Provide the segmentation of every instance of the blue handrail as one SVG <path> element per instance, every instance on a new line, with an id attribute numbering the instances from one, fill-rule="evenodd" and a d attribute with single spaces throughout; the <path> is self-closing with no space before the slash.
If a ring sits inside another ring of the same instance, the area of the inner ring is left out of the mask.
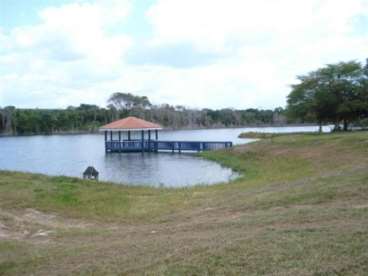
<path id="1" fill-rule="evenodd" d="M 151 152 L 166 151 L 178 152 L 187 151 L 203 151 L 223 149 L 232 147 L 232 142 L 228 141 L 176 141 L 144 140 L 143 142 L 140 140 L 133 140 L 129 141 L 123 140 L 125 141 L 106 141 L 105 146 L 106 152 L 130 152 L 147 151 Z"/>

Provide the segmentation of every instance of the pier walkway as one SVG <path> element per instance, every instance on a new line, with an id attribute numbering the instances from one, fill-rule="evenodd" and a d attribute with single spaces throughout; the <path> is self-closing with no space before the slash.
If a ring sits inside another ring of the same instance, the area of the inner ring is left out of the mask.
<path id="1" fill-rule="evenodd" d="M 105 148 L 106 152 L 151 152 L 168 151 L 181 153 L 182 152 L 199 152 L 203 151 L 223 149 L 232 147 L 232 142 L 212 141 L 168 141 L 152 140 L 150 141 L 133 140 L 129 141 L 105 141 Z"/>

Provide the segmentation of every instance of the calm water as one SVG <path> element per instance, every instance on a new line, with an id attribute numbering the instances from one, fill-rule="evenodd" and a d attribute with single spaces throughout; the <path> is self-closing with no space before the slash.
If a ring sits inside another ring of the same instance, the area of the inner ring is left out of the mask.
<path id="1" fill-rule="evenodd" d="M 15 137 L 6 137 L 0 138 L 0 170 L 10 170 L 40 173 L 51 175 L 81 176 L 87 166 L 92 165 L 100 172 L 100 180 L 112 181 L 118 183 L 125 183 L 133 185 L 142 185 L 175 187 L 190 186 L 198 184 L 212 184 L 227 181 L 235 177 L 235 173 L 230 169 L 222 167 L 216 163 L 202 159 L 191 154 L 152 153 L 108 154 L 104 153 L 104 139 L 102 135 L 94 134 L 84 135 L 66 135 Z M 237 138 L 240 133 L 246 131 L 281 132 L 288 132 L 303 131 L 307 132 L 316 131 L 318 127 L 269 127 L 265 128 L 248 128 L 226 129 L 196 130 L 164 131 L 160 133 L 159 140 L 171 140 L 232 141 L 236 144 L 252 142 L 252 139 L 241 139 Z M 323 131 L 328 131 L 330 127 L 325 127 Z"/>

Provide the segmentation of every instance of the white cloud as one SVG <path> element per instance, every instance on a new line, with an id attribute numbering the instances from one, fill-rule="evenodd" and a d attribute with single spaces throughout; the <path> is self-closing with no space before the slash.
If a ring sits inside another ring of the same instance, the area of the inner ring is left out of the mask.
<path id="1" fill-rule="evenodd" d="M 200 91 L 206 99 L 216 98 L 215 93 L 222 93 L 223 98 L 233 97 L 232 105 L 237 107 L 254 105 L 260 107 L 273 107 L 285 104 L 285 98 L 289 91 L 288 85 L 295 81 L 295 75 L 305 73 L 325 64 L 343 60 L 356 59 L 364 60 L 367 54 L 368 35 L 354 35 L 354 19 L 359 16 L 368 16 L 368 2 L 364 0 L 336 1 L 330 0 L 311 0 L 305 1 L 283 0 L 260 0 L 254 1 L 240 0 L 215 1 L 211 0 L 160 0 L 146 13 L 153 27 L 154 37 L 150 43 L 161 45 L 183 43 L 190 43 L 199 49 L 227 55 L 224 59 L 216 61 L 216 65 L 202 68 L 192 80 L 177 86 L 189 91 Z M 208 79 L 206 74 L 215 74 L 215 80 Z M 174 81 L 169 84 L 175 86 Z M 202 90 L 197 89 L 199 84 Z"/>
<path id="2" fill-rule="evenodd" d="M 110 80 L 120 68 L 124 56 L 132 43 L 132 39 L 124 34 L 110 34 L 109 29 L 112 25 L 123 21 L 130 11 L 130 1 L 102 1 L 94 3 L 80 3 L 48 8 L 40 11 L 41 22 L 37 25 L 29 26 L 21 26 L 11 30 L 5 35 L 0 35 L 0 40 L 5 40 L 7 46 L 0 55 L 0 94 L 4 103 L 25 106 L 64 106 L 84 101 L 91 102 L 99 98 L 96 86 L 102 82 Z"/>
<path id="3" fill-rule="evenodd" d="M 146 13 L 154 27 L 157 42 L 168 42 L 189 41 L 194 43 L 199 47 L 203 47 L 215 50 L 220 49 L 224 50 L 233 41 L 239 43 L 255 43 L 270 40 L 301 38 L 307 36 L 315 38 L 331 34 L 335 35 L 348 33 L 350 28 L 349 21 L 358 14 L 367 14 L 367 3 L 363 0 L 340 1 L 318 0 L 299 1 L 289 0 L 231 0 L 223 1 L 203 0 L 199 1 L 195 0 L 160 0 Z"/>
<path id="4" fill-rule="evenodd" d="M 364 0 L 337 1 L 333 0 L 252 0 L 157 0 L 146 13 L 146 19 L 152 26 L 152 36 L 144 39 L 124 34 L 124 23 L 134 7 L 130 1 L 102 1 L 82 2 L 43 9 L 39 14 L 41 23 L 31 26 L 20 26 L 7 32 L 0 30 L 0 105 L 11 104 L 23 106 L 60 107 L 83 102 L 104 105 L 109 95 L 116 91 L 130 91 L 147 96 L 156 103 L 166 102 L 196 107 L 230 107 L 243 108 L 254 107 L 269 108 L 284 105 L 290 84 L 294 82 L 296 75 L 305 73 L 327 63 L 353 59 L 363 60 L 367 57 L 368 33 L 363 31 L 368 20 L 360 20 L 368 17 L 368 2 Z M 136 63 L 130 60 L 135 53 Z M 120 26 L 120 32 L 116 31 L 116 26 Z"/>

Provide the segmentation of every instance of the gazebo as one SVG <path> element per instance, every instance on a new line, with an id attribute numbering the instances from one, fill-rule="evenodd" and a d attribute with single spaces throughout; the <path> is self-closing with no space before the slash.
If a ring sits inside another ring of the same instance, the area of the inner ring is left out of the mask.
<path id="1" fill-rule="evenodd" d="M 122 119 L 103 126 L 99 129 L 105 134 L 105 149 L 106 153 L 121 152 L 148 152 L 171 151 L 173 154 L 175 151 L 180 153 L 184 151 L 193 152 L 221 149 L 232 147 L 232 141 L 166 141 L 168 140 L 160 141 L 158 139 L 158 131 L 163 129 L 160 125 L 134 117 L 129 117 Z"/>
<path id="2" fill-rule="evenodd" d="M 105 152 L 145 152 L 157 151 L 157 146 L 158 136 L 158 131 L 163 129 L 159 124 L 152 123 L 136 117 L 131 116 L 129 117 L 115 121 L 101 127 L 100 131 L 104 132 L 105 138 Z"/>

